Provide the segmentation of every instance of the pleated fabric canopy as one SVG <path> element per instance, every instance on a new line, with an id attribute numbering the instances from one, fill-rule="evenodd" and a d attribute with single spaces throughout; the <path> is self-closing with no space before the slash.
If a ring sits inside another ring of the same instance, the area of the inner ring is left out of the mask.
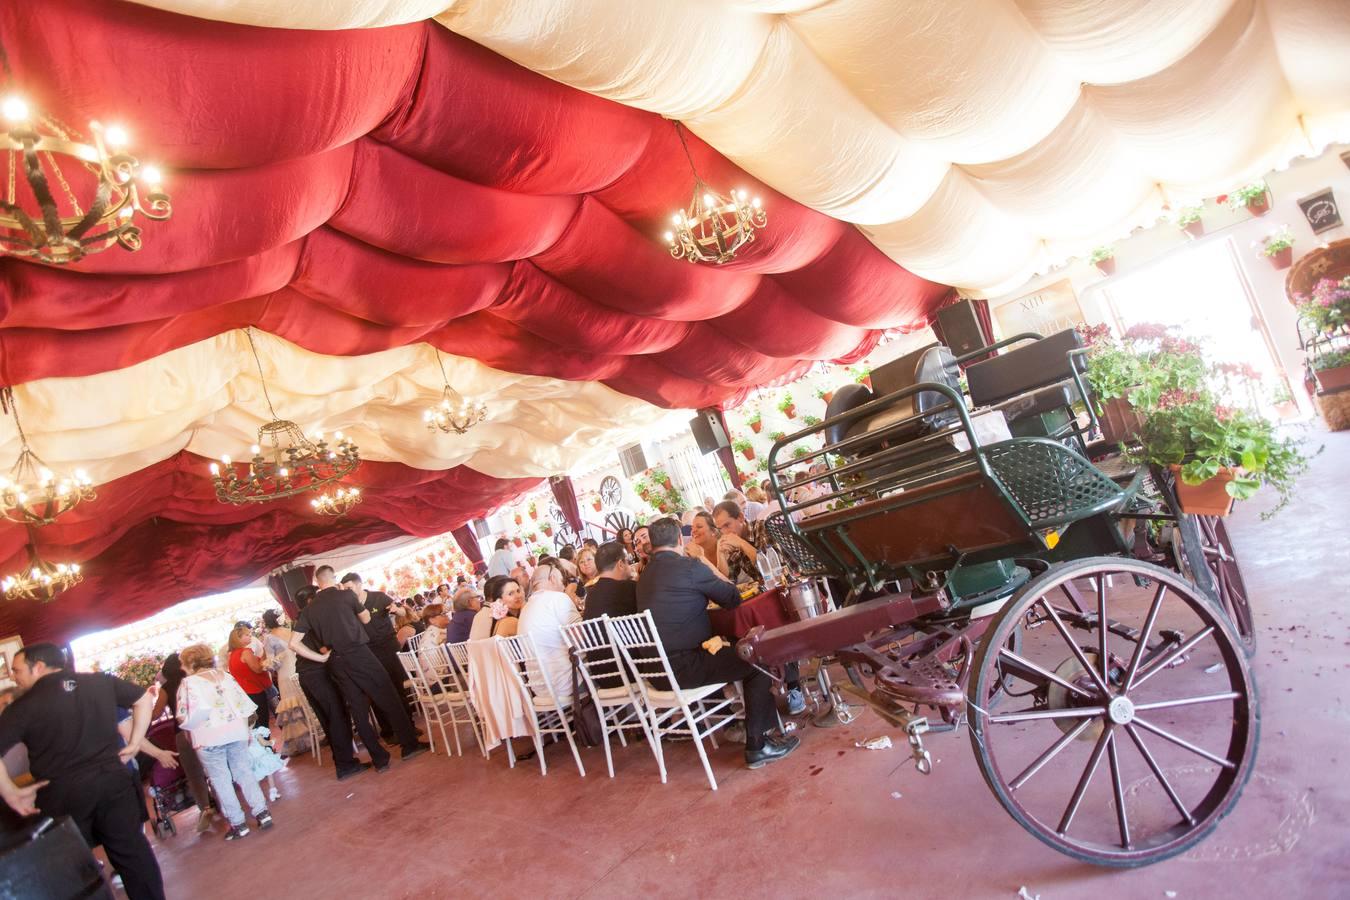
<path id="1" fill-rule="evenodd" d="M 87 470 L 99 495 L 35 532 L 42 559 L 83 564 L 87 580 L 47 605 L 18 600 L 0 606 L 0 634 L 61 638 L 140 617 L 184 598 L 238 586 L 303 553 L 452 530 L 551 475 L 614 458 L 614 449 L 689 417 L 678 410 L 735 401 L 753 386 L 798 374 L 818 360 L 854 361 L 872 349 L 886 329 L 918 328 L 951 291 L 897 266 L 852 227 L 778 195 L 696 139 L 689 142 L 700 173 L 718 184 L 757 191 L 769 210 L 770 226 L 724 267 L 693 265 L 671 258 L 660 235 L 671 211 L 686 204 L 694 181 L 671 121 L 550 81 L 429 20 L 319 31 L 233 24 L 102 0 L 0 6 L 0 32 L 12 91 L 79 130 L 91 119 L 125 126 L 138 156 L 163 168 L 175 214 L 145 228 L 142 251 L 112 249 L 63 268 L 0 257 L 0 386 L 9 386 L 32 447 L 56 470 Z M 351 479 L 366 500 L 342 521 L 316 519 L 305 497 L 237 508 L 215 500 L 206 464 L 223 453 L 242 459 L 269 411 L 262 380 L 278 415 L 309 429 L 342 430 L 355 440 L 365 461 Z M 441 362 L 454 388 L 487 405 L 489 420 L 461 436 L 430 433 L 420 416 L 442 393 Z M 20 525 L 0 524 L 0 575 L 25 568 L 30 537 Z M 21 446 L 13 417 L 0 415 L 0 475 Z"/>
<path id="2" fill-rule="evenodd" d="M 190 14 L 275 27 L 326 29 L 384 25 L 435 16 L 444 26 L 542 74 L 601 97 L 680 119 L 735 163 L 796 201 L 854 224 L 895 261 L 930 279 L 988 295 L 1009 291 L 1028 277 L 1154 220 L 1169 205 L 1222 193 L 1289 160 L 1350 138 L 1350 2 L 1342 0 L 648 0 L 345 0 L 305 4 L 258 3 L 245 0 L 141 0 Z"/>

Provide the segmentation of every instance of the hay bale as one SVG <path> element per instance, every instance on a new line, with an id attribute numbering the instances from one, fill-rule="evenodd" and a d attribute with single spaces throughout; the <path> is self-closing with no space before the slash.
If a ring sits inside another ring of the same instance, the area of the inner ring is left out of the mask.
<path id="1" fill-rule="evenodd" d="M 1317 394 L 1314 398 L 1314 402 L 1330 430 L 1335 431 L 1350 430 L 1350 390 L 1343 390 L 1335 393 Z"/>

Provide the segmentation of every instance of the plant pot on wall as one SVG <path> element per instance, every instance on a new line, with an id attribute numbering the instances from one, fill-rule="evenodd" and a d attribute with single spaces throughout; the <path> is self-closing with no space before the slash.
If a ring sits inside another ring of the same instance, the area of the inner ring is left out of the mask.
<path id="1" fill-rule="evenodd" d="M 745 447 L 741 451 L 746 460 L 751 461 L 755 460 L 755 452 L 753 447 Z"/>
<path id="2" fill-rule="evenodd" d="M 762 426 L 762 421 L 757 420 L 749 423 L 750 427 L 754 433 L 760 433 Z"/>
<path id="3" fill-rule="evenodd" d="M 594 499 L 592 503 L 594 509 L 597 513 L 602 511 L 603 505 L 602 500 L 598 499 Z"/>
<path id="4" fill-rule="evenodd" d="M 1270 196 L 1268 192 L 1258 197 L 1248 200 L 1246 204 L 1246 209 L 1252 216 L 1257 217 L 1265 215 L 1270 210 Z"/>
<path id="5" fill-rule="evenodd" d="M 1094 262 L 1094 264 L 1103 275 L 1110 276 L 1114 274 L 1116 270 L 1116 261 L 1114 257 L 1111 257 Z"/>
<path id="6" fill-rule="evenodd" d="M 1289 268 L 1292 263 L 1292 247 L 1286 247 L 1266 256 L 1275 270 L 1283 270 Z"/>
<path id="7" fill-rule="evenodd" d="M 1230 513 L 1235 499 L 1227 493 L 1227 484 L 1236 476 L 1232 468 L 1223 468 L 1216 476 L 1196 485 L 1185 484 L 1180 473 L 1180 466 L 1171 464 L 1170 468 L 1175 480 L 1175 490 L 1182 512 L 1189 514 L 1223 517 Z"/>
<path id="8" fill-rule="evenodd" d="M 795 405 L 787 405 L 782 411 L 788 419 L 795 419 L 796 412 Z"/>
<path id="9" fill-rule="evenodd" d="M 1182 228 L 1193 240 L 1203 236 L 1205 232 L 1203 221 L 1198 220 L 1185 224 Z"/>

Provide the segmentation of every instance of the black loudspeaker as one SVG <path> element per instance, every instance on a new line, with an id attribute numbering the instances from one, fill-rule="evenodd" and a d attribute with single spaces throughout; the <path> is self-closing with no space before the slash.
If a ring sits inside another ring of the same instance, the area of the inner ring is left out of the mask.
<path id="1" fill-rule="evenodd" d="M 729 438 L 722 425 L 720 413 L 716 408 L 704 408 L 697 411 L 698 415 L 690 421 L 689 425 L 701 453 L 707 454 L 730 446 Z"/>
<path id="2" fill-rule="evenodd" d="M 293 603 L 296 594 L 298 590 L 310 584 L 309 580 L 305 576 L 304 570 L 300 568 L 296 568 L 283 572 L 281 576 L 284 588 L 288 599 Z"/>
<path id="3" fill-rule="evenodd" d="M 486 519 L 475 519 L 472 523 L 473 532 L 476 537 L 480 539 L 488 538 L 492 536 L 492 531 Z"/>
<path id="4" fill-rule="evenodd" d="M 21 897 L 27 900 L 64 900 L 77 897 L 113 900 L 113 894 L 102 880 L 98 863 L 73 822 L 68 816 L 54 821 L 47 819 L 34 828 L 6 835 L 5 848 L 0 854 L 0 897 Z"/>
<path id="5" fill-rule="evenodd" d="M 957 357 L 979 349 L 989 343 L 983 332 L 972 301 L 967 298 L 953 305 L 939 309 L 937 315 L 944 342 Z"/>

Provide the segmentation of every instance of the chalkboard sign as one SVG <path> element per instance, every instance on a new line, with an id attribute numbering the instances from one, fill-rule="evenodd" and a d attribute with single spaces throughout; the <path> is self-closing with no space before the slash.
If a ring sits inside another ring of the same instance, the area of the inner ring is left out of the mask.
<path id="1" fill-rule="evenodd" d="M 1315 235 L 1342 225 L 1342 219 L 1331 188 L 1325 188 L 1297 201 Z"/>

